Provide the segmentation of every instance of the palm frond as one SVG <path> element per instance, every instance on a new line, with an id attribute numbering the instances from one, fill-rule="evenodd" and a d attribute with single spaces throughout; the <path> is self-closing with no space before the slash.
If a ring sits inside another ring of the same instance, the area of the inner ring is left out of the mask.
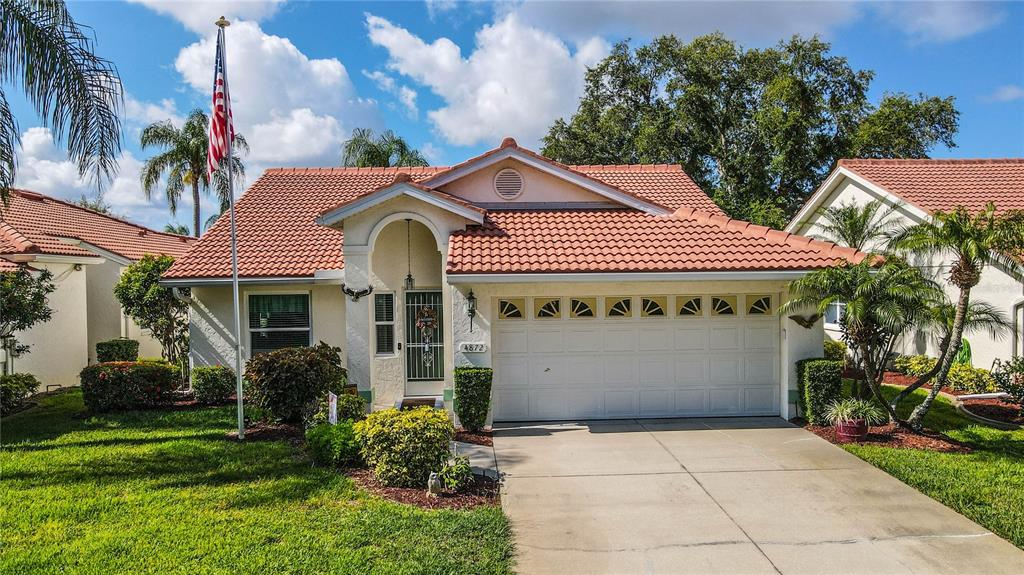
<path id="1" fill-rule="evenodd" d="M 16 161 L 15 150 L 20 146 L 20 135 L 16 120 L 10 108 L 5 92 L 0 87 L 0 208 L 7 206 L 8 202 L 7 190 L 14 183 L 16 168 Z M 2 209 L 0 209 L 0 215 L 2 215 Z"/>

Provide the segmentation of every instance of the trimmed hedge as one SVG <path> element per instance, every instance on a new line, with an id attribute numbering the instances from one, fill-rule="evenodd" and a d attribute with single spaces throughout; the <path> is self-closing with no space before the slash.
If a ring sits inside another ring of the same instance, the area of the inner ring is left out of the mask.
<path id="1" fill-rule="evenodd" d="M 823 359 L 805 359 L 797 362 L 798 382 L 800 405 L 804 416 L 809 423 L 816 425 L 824 425 L 828 423 L 825 417 L 828 407 L 842 397 L 842 382 L 843 362 L 839 361 Z"/>
<path id="2" fill-rule="evenodd" d="M 904 355 L 897 357 L 894 361 L 894 366 L 897 371 L 906 375 L 915 376 L 921 376 L 933 369 L 937 360 L 925 355 Z"/>
<path id="3" fill-rule="evenodd" d="M 138 360 L 139 346 L 139 341 L 125 338 L 118 338 L 96 343 L 96 353 L 97 363 L 120 362 L 133 362 Z"/>
<path id="4" fill-rule="evenodd" d="M 824 342 L 823 353 L 824 358 L 828 360 L 839 361 L 845 361 L 847 356 L 847 345 L 841 341 L 827 340 Z"/>
<path id="5" fill-rule="evenodd" d="M 375 412 L 354 425 L 355 435 L 362 446 L 361 455 L 373 470 L 378 480 L 386 486 L 425 487 L 430 473 L 441 471 L 450 455 L 450 443 L 454 434 L 454 426 L 445 411 L 426 406 L 404 411 L 388 409 Z"/>
<path id="6" fill-rule="evenodd" d="M 317 402 L 323 399 L 329 391 L 340 393 L 346 382 L 347 373 L 341 362 L 340 349 L 321 342 L 316 347 L 286 348 L 254 355 L 246 364 L 245 376 L 248 382 L 247 395 L 256 406 L 266 409 L 275 417 L 285 422 L 299 422 L 305 416 L 317 409 Z"/>
<path id="7" fill-rule="evenodd" d="M 489 409 L 493 376 L 493 369 L 484 367 L 455 367 L 454 372 L 454 383 L 455 411 L 462 426 L 469 431 L 478 433 L 484 426 Z"/>
<path id="8" fill-rule="evenodd" d="M 332 467 L 346 467 L 355 466 L 361 464 L 360 445 L 356 438 L 351 420 L 343 420 L 336 425 L 326 424 L 320 424 L 306 431 L 306 442 L 311 456 L 316 463 Z"/>
<path id="9" fill-rule="evenodd" d="M 14 373 L 0 376 L 0 415 L 5 415 L 19 409 L 24 405 L 26 398 L 42 385 L 34 375 L 26 373 Z"/>
<path id="10" fill-rule="evenodd" d="M 191 371 L 193 393 L 197 402 L 209 405 L 223 404 L 229 400 L 236 390 L 236 379 L 234 370 L 224 366 L 196 366 Z"/>
<path id="11" fill-rule="evenodd" d="M 982 368 L 975 368 L 968 364 L 954 363 L 950 368 L 947 378 L 946 384 L 955 391 L 967 393 L 989 393 L 997 390 L 997 384 L 990 371 Z"/>
<path id="12" fill-rule="evenodd" d="M 89 409 L 95 412 L 104 412 L 159 407 L 171 404 L 174 399 L 174 391 L 179 384 L 180 372 L 178 367 L 166 363 L 134 362 L 109 362 L 88 366 L 81 371 L 80 378 L 84 402 Z"/>
<path id="13" fill-rule="evenodd" d="M 339 423 L 344 420 L 359 421 L 366 417 L 366 401 L 360 396 L 344 392 L 338 395 L 337 408 L 337 414 Z M 319 408 L 308 417 L 305 422 L 307 427 L 314 427 L 323 424 L 329 424 L 329 402 L 326 397 L 318 402 Z"/>

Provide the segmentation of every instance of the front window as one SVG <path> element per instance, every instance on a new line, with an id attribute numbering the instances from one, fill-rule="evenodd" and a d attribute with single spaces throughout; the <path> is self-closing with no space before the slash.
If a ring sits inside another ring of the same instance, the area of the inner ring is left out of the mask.
<path id="1" fill-rule="evenodd" d="M 846 303 L 835 302 L 830 304 L 829 304 L 825 311 L 824 318 L 825 328 L 837 330 L 841 329 L 841 325 L 842 317 L 845 312 Z"/>
<path id="2" fill-rule="evenodd" d="M 310 294 L 250 294 L 248 301 L 248 308 L 251 354 L 266 352 L 289 347 L 300 347 L 309 346 L 311 342 Z"/>

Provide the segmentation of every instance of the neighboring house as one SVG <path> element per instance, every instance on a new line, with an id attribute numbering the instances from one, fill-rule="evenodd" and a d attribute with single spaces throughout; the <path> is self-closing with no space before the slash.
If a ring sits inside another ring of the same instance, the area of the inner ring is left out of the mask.
<path id="1" fill-rule="evenodd" d="M 864 253 L 727 218 L 677 165 L 564 166 L 504 140 L 500 147 L 453 167 L 270 169 L 238 200 L 237 217 L 244 355 L 322 340 L 343 350 L 350 380 L 375 408 L 387 407 L 406 396 L 440 396 L 451 406 L 453 368 L 462 364 L 494 367 L 493 416 L 496 421 L 727 415 L 793 415 L 796 359 L 820 355 L 824 336 L 820 322 L 808 329 L 777 313 L 791 279 L 845 259 L 861 260 Z M 234 364 L 228 222 L 223 217 L 163 276 L 165 285 L 191 287 L 191 359 L 194 364 Z"/>
<path id="2" fill-rule="evenodd" d="M 0 206 L 0 270 L 13 269 L 19 265 L 52 272 L 56 290 L 47 298 L 53 313 L 51 320 L 14 335 L 19 342 L 31 345 L 31 352 L 16 358 L 4 358 L 2 370 L 33 373 L 45 386 L 77 384 L 79 371 L 86 365 L 95 361 L 95 343 L 123 336 L 140 340 L 140 356 L 160 356 L 160 345 L 124 315 L 112 291 L 124 267 L 148 254 L 182 255 L 192 243 L 192 238 L 159 232 L 34 192 L 11 189 L 9 206 Z"/>
<path id="3" fill-rule="evenodd" d="M 895 208 L 894 216 L 903 224 L 923 222 L 935 211 L 948 211 L 957 206 L 977 211 L 992 201 L 998 210 L 1024 209 L 1024 159 L 935 160 L 931 159 L 899 160 L 839 160 L 837 167 L 785 229 L 789 232 L 815 236 L 821 231 L 817 226 L 824 208 L 852 202 L 861 205 L 877 200 Z M 998 340 L 985 333 L 972 334 L 967 338 L 971 345 L 974 366 L 989 368 L 995 359 L 1007 359 L 1022 352 L 1022 333 L 1024 301 L 1024 284 L 1004 268 L 993 266 L 984 271 L 980 284 L 972 290 L 972 299 L 985 301 L 998 307 L 1013 324 L 1012 334 Z M 954 302 L 959 292 L 946 282 L 951 262 L 949 255 L 913 261 L 930 277 L 943 284 Z M 904 341 L 902 352 L 937 355 L 937 343 L 923 331 Z M 837 304 L 825 316 L 826 335 L 834 339 L 840 338 L 838 321 L 842 306 Z"/>

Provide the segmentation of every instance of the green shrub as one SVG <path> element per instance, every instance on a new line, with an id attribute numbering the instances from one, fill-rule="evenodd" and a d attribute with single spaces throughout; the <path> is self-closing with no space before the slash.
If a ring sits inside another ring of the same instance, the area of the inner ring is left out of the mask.
<path id="1" fill-rule="evenodd" d="M 95 345 L 97 363 L 118 362 L 132 362 L 138 360 L 139 342 L 135 340 L 123 338 L 119 338 L 100 342 Z"/>
<path id="2" fill-rule="evenodd" d="M 826 340 L 824 343 L 823 354 L 825 359 L 836 361 L 846 361 L 847 353 L 847 346 L 843 341 Z"/>
<path id="3" fill-rule="evenodd" d="M 833 402 L 826 410 L 824 416 L 825 420 L 834 425 L 863 419 L 868 425 L 878 425 L 887 421 L 886 414 L 872 402 L 861 399 L 847 398 Z"/>
<path id="4" fill-rule="evenodd" d="M 344 420 L 335 425 L 327 424 L 321 424 L 306 430 L 306 438 L 307 446 L 314 461 L 319 464 L 332 467 L 349 467 L 361 464 L 360 445 L 356 438 L 353 427 L 353 422 L 349 420 Z"/>
<path id="5" fill-rule="evenodd" d="M 898 357 L 894 362 L 894 366 L 898 372 L 911 376 L 921 376 L 933 369 L 937 360 L 925 355 L 904 355 Z"/>
<path id="6" fill-rule="evenodd" d="M 103 412 L 156 407 L 168 405 L 173 402 L 175 390 L 179 383 L 179 369 L 169 364 L 138 362 L 109 362 L 88 366 L 81 371 L 80 378 L 84 402 L 89 409 L 95 412 Z"/>
<path id="7" fill-rule="evenodd" d="M 366 417 L 366 401 L 362 397 L 348 393 L 342 393 L 338 395 L 337 406 L 337 417 L 339 422 L 343 420 L 360 421 Z M 321 424 L 325 424 L 329 423 L 329 402 L 326 397 L 318 402 L 318 407 L 305 421 L 307 427 L 313 427 Z"/>
<path id="8" fill-rule="evenodd" d="M 196 401 L 203 404 L 212 405 L 222 404 L 228 401 L 236 389 L 236 379 L 234 370 L 227 367 L 219 366 L 198 366 L 191 369 L 192 388 Z"/>
<path id="9" fill-rule="evenodd" d="M 445 464 L 439 473 L 439 478 L 446 489 L 457 492 L 466 490 L 472 484 L 474 479 L 469 459 L 463 456 L 457 456 Z"/>
<path id="10" fill-rule="evenodd" d="M 355 433 L 362 447 L 361 453 L 381 483 L 388 486 L 424 487 L 431 471 L 440 471 L 449 457 L 450 445 L 454 432 L 454 427 L 446 412 L 426 406 L 404 411 L 389 409 L 375 412 L 355 424 Z"/>
<path id="11" fill-rule="evenodd" d="M 1024 415 L 1024 356 L 1017 356 L 1008 361 L 996 360 L 992 371 L 992 375 L 998 390 L 1008 393 L 1011 401 L 1019 406 L 1021 410 L 1021 414 Z"/>
<path id="12" fill-rule="evenodd" d="M 997 387 L 994 379 L 989 371 L 982 368 L 975 368 L 968 364 L 954 363 L 951 367 L 947 376 L 946 385 L 955 391 L 966 393 L 987 393 L 995 391 Z"/>
<path id="13" fill-rule="evenodd" d="M 806 359 L 797 362 L 798 380 L 798 387 L 801 407 L 804 415 L 808 422 L 815 425 L 822 425 L 828 422 L 825 418 L 829 406 L 841 398 L 843 362 L 823 359 Z"/>
<path id="14" fill-rule="evenodd" d="M 275 417 L 283 421 L 292 422 L 302 421 L 302 416 L 315 410 L 318 402 L 331 390 L 339 394 L 345 383 L 346 371 L 341 363 L 340 349 L 322 342 L 313 347 L 286 348 L 254 355 L 247 363 L 245 374 L 248 382 L 247 395 L 255 405 L 266 409 Z"/>
<path id="15" fill-rule="evenodd" d="M 15 373 L 0 376 L 0 415 L 5 415 L 21 408 L 25 404 L 25 399 L 39 388 L 41 384 L 34 375 L 26 373 Z"/>
<path id="16" fill-rule="evenodd" d="M 480 431 L 484 426 L 490 405 L 490 401 L 493 373 L 492 368 L 476 367 L 456 367 L 454 371 L 454 383 L 455 411 L 462 426 L 467 430 L 473 432 Z"/>

